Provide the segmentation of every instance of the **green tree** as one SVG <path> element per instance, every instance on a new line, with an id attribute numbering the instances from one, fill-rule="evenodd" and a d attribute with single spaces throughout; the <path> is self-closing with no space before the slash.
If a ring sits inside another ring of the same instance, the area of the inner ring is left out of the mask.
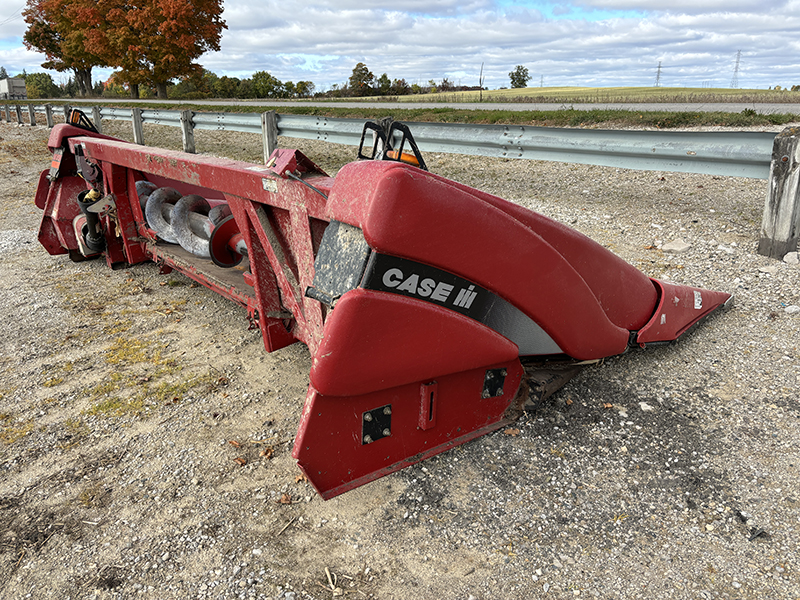
<path id="1" fill-rule="evenodd" d="M 212 92 L 215 97 L 220 98 L 232 98 L 236 96 L 238 88 L 241 82 L 238 78 L 232 77 L 224 76 L 219 78 L 212 86 Z"/>
<path id="2" fill-rule="evenodd" d="M 8 74 L 4 66 L 0 66 L 0 79 L 4 79 L 8 78 Z"/>
<path id="3" fill-rule="evenodd" d="M 513 88 L 524 88 L 527 86 L 527 82 L 531 79 L 528 69 L 522 65 L 517 65 L 509 74 L 511 86 Z"/>
<path id="4" fill-rule="evenodd" d="M 315 88 L 315 84 L 310 81 L 299 81 L 295 87 L 297 97 L 306 98 L 312 96 L 314 92 Z"/>
<path id="5" fill-rule="evenodd" d="M 381 95 L 386 95 L 390 93 L 391 85 L 391 81 L 387 74 L 383 73 L 377 80 L 377 86 Z"/>
<path id="6" fill-rule="evenodd" d="M 211 97 L 213 94 L 213 90 L 219 78 L 216 74 L 203 68 L 201 80 L 200 88 L 205 95 L 206 93 L 206 97 Z"/>
<path id="7" fill-rule="evenodd" d="M 77 84 L 74 79 L 70 77 L 67 82 L 64 86 L 62 86 L 64 94 L 69 97 L 73 98 L 79 93 L 79 89 Z"/>
<path id="8" fill-rule="evenodd" d="M 394 95 L 406 95 L 410 93 L 412 89 L 406 81 L 405 79 L 394 79 L 390 89 L 390 93 Z"/>
<path id="9" fill-rule="evenodd" d="M 252 79 L 243 79 L 238 84 L 235 96 L 238 98 L 255 98 L 256 96 L 255 90 Z"/>
<path id="10" fill-rule="evenodd" d="M 359 62 L 354 68 L 349 79 L 349 87 L 353 95 L 358 96 L 368 96 L 372 91 L 372 86 L 375 80 L 375 76 L 364 63 Z"/>
<path id="11" fill-rule="evenodd" d="M 34 73 L 25 76 L 26 91 L 28 98 L 50 98 L 59 97 L 61 91 L 53 81 L 50 75 L 45 73 Z"/>
<path id="12" fill-rule="evenodd" d="M 252 75 L 252 85 L 256 98 L 280 98 L 284 91 L 284 85 L 276 77 L 265 71 L 258 71 Z"/>

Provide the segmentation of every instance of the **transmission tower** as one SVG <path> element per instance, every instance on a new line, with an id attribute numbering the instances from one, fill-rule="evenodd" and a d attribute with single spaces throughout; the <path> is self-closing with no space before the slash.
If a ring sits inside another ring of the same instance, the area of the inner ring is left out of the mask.
<path id="1" fill-rule="evenodd" d="M 740 49 L 737 53 L 736 58 L 733 76 L 731 82 L 730 87 L 734 89 L 738 89 L 739 85 L 738 78 L 740 66 L 741 56 L 742 51 Z"/>
<path id="2" fill-rule="evenodd" d="M 662 63 L 663 62 L 659 61 L 657 69 L 655 84 L 655 87 L 660 87 L 661 81 Z"/>

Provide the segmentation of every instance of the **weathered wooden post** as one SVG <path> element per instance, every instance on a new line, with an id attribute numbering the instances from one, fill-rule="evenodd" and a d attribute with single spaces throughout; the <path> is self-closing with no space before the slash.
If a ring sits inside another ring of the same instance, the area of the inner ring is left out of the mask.
<path id="1" fill-rule="evenodd" d="M 800 234 L 800 127 L 789 127 L 775 137 L 771 161 L 769 187 L 763 214 L 758 253 L 773 258 L 780 259 L 788 253 L 797 251 Z"/>
<path id="2" fill-rule="evenodd" d="M 92 110 L 93 114 L 93 123 L 98 132 L 102 134 L 102 125 L 101 110 L 99 106 L 94 106 Z"/>
<path id="3" fill-rule="evenodd" d="M 15 110 L 16 114 L 17 122 L 18 125 L 22 125 L 22 116 L 21 109 L 20 105 L 15 105 Z"/>
<path id="4" fill-rule="evenodd" d="M 144 145 L 143 121 L 142 116 L 142 109 L 138 108 L 132 108 L 131 110 L 133 129 L 134 143 L 140 145 Z"/>
<path id="5" fill-rule="evenodd" d="M 183 110 L 180 114 L 180 119 L 182 135 L 183 151 L 189 153 L 196 153 L 195 142 L 193 132 L 194 125 L 193 124 L 193 111 L 189 110 Z"/>
<path id="6" fill-rule="evenodd" d="M 54 125 L 52 111 L 52 107 L 49 103 L 44 106 L 47 126 L 48 128 L 52 129 Z"/>
<path id="7" fill-rule="evenodd" d="M 264 163 L 267 163 L 271 154 L 277 147 L 277 142 L 278 132 L 276 111 L 269 111 L 262 113 L 261 117 L 264 155 Z"/>
<path id="8" fill-rule="evenodd" d="M 71 106 L 67 105 L 63 105 L 64 118 L 65 122 L 65 123 L 69 123 L 69 119 L 71 111 Z"/>
<path id="9" fill-rule="evenodd" d="M 36 126 L 35 108 L 33 104 L 28 104 L 29 121 L 31 126 Z"/>

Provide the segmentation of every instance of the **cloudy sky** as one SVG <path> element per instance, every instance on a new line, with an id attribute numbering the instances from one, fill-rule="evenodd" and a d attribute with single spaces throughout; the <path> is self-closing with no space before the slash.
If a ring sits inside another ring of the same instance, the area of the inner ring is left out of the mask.
<path id="1" fill-rule="evenodd" d="M 446 78 L 459 85 L 477 85 L 482 62 L 486 86 L 493 88 L 509 85 L 508 73 L 519 63 L 529 68 L 532 86 L 653 86 L 661 62 L 661 86 L 731 87 L 738 50 L 742 50 L 737 82 L 741 88 L 800 85 L 800 0 L 568 0 L 552 2 L 533 0 L 328 0 L 225 0 L 223 17 L 227 23 L 220 52 L 206 54 L 199 60 L 204 67 L 220 75 L 248 77 L 255 71 L 266 70 L 282 81 L 311 80 L 320 91 L 347 80 L 357 62 L 364 62 L 376 76 L 386 72 L 390 78 L 403 78 L 411 84 Z M 43 56 L 26 50 L 21 41 L 26 26 L 20 14 L 25 0 L 4 0 L 0 9 L 0 64 L 12 75 L 25 68 L 29 72 L 42 71 Z M 105 78 L 111 71 L 98 69 L 94 78 Z M 65 75 L 52 74 L 58 83 Z"/>

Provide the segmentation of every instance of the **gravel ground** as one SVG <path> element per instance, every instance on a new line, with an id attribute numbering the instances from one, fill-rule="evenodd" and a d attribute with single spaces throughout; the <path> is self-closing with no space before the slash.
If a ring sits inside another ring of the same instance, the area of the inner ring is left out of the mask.
<path id="1" fill-rule="evenodd" d="M 336 597 L 391 599 L 430 598 L 473 600 L 549 598 L 800 599 L 800 438 L 798 398 L 800 267 L 756 255 L 766 181 L 443 155 L 426 156 L 431 170 L 543 212 L 582 231 L 652 276 L 734 293 L 735 305 L 674 345 L 632 352 L 586 369 L 546 403 L 523 415 L 515 430 L 493 434 L 324 503 L 302 479 L 289 454 L 308 382 L 309 354 L 300 344 L 266 355 L 257 332 L 248 330 L 244 312 L 178 274 L 161 275 L 153 264 L 113 272 L 98 260 L 79 263 L 47 255 L 35 240 L 39 214 L 32 202 L 39 171 L 48 165 L 47 129 L 0 124 L 0 314 L 6 330 L 0 341 L 0 598 L 326 599 Z M 197 150 L 257 162 L 262 155 L 258 136 L 197 132 Z M 281 138 L 282 147 L 298 147 L 331 174 L 354 155 L 352 148 Z M 149 145 L 180 148 L 178 131 L 146 125 L 145 136 Z M 129 139 L 129 123 L 105 122 L 106 133 Z M 690 245 L 683 253 L 667 253 L 663 246 L 680 238 Z"/>

